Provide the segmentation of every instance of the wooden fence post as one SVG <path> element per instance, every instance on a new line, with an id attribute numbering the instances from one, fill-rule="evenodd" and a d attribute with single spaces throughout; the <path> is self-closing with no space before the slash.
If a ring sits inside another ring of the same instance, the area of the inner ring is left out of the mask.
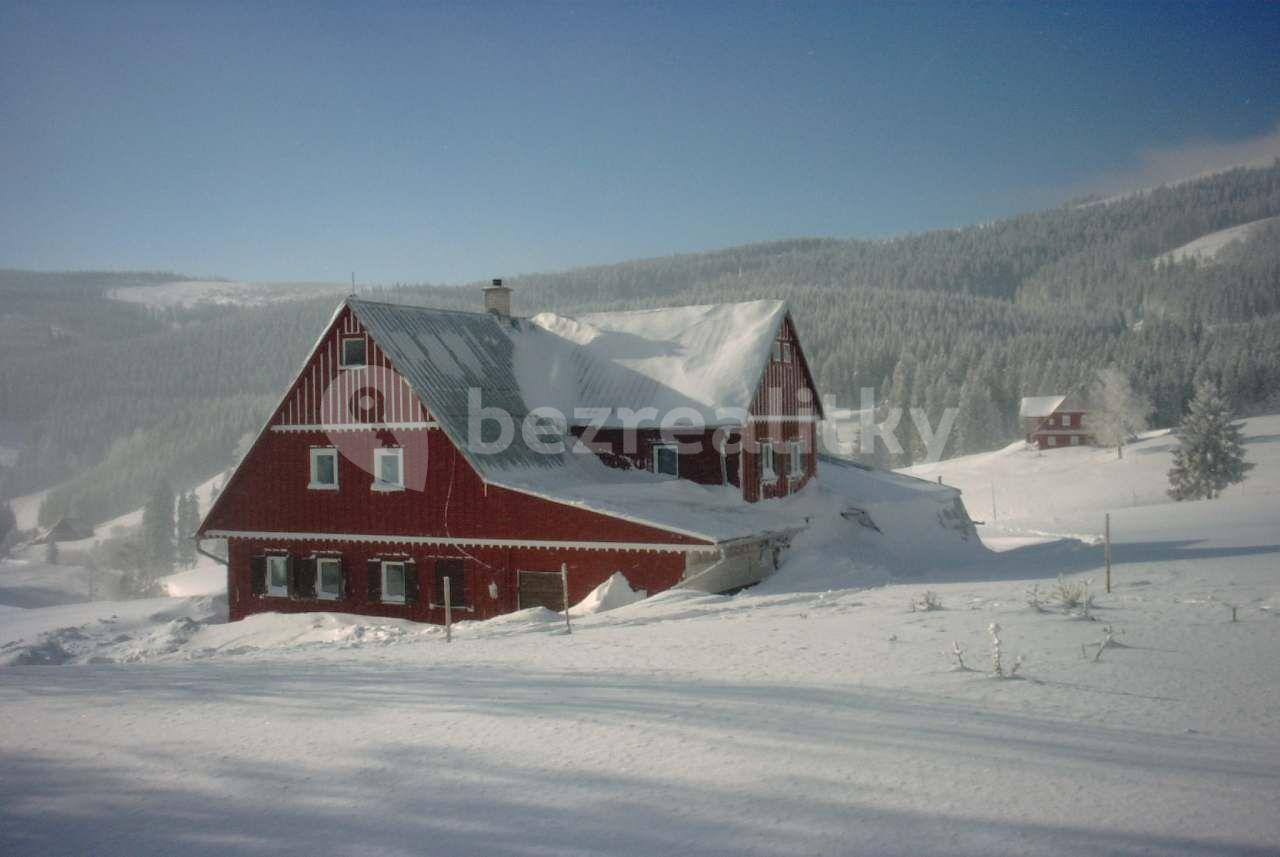
<path id="1" fill-rule="evenodd" d="M 1105 587 L 1107 594 L 1111 593 L 1111 536 L 1110 513 L 1105 513 L 1105 532 L 1104 541 L 1105 573 Z"/>
<path id="2" fill-rule="evenodd" d="M 451 626 L 452 622 L 451 607 L 451 583 L 450 576 L 447 575 L 443 577 L 443 592 L 445 616 L 446 642 L 451 642 L 452 636 Z"/>
<path id="3" fill-rule="evenodd" d="M 567 563 L 562 563 L 561 568 L 562 600 L 564 609 L 566 629 L 566 633 L 572 634 L 569 607 L 569 602 L 567 576 Z"/>

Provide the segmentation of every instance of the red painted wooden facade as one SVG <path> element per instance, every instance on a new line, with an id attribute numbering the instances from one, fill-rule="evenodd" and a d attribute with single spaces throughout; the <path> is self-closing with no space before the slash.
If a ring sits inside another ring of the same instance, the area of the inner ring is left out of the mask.
<path id="1" fill-rule="evenodd" d="M 1024 418 L 1024 428 L 1027 442 L 1036 446 L 1040 449 L 1051 449 L 1071 446 L 1092 445 L 1095 440 L 1086 427 L 1086 411 L 1080 410 L 1056 411 L 1047 417 L 1033 418 Z"/>
<path id="2" fill-rule="evenodd" d="M 749 501 L 787 496 L 803 487 L 816 473 L 816 426 L 821 412 L 814 382 L 791 319 L 787 316 L 780 327 L 778 338 L 750 408 L 750 419 L 743 444 L 741 471 L 743 495 Z M 772 478 L 764 471 L 760 446 L 766 443 L 772 446 L 774 462 Z M 790 475 L 792 442 L 799 442 L 803 463 L 798 475 Z"/>
<path id="3" fill-rule="evenodd" d="M 435 571 L 437 561 L 462 561 L 463 603 L 455 608 L 455 617 L 481 619 L 518 609 L 519 571 L 554 572 L 567 565 L 570 602 L 577 602 L 616 571 L 624 572 L 632 586 L 656 592 L 679 583 L 690 557 L 704 557 L 717 550 L 708 540 L 486 483 L 433 420 L 429 411 L 346 307 L 337 316 L 202 524 L 200 536 L 228 538 L 228 592 L 232 620 L 261 611 L 297 612 L 329 610 L 442 622 L 444 614 Z M 788 318 L 779 341 L 791 350 L 770 363 L 753 406 L 748 435 L 778 443 L 778 481 L 763 485 L 757 472 L 759 454 L 749 448 L 723 459 L 712 444 L 681 463 L 683 477 L 709 484 L 719 483 L 727 466 L 730 484 L 741 485 L 747 499 L 784 495 L 802 485 L 815 471 L 814 420 L 796 417 L 804 402 L 814 402 L 812 381 Z M 319 556 L 341 558 L 344 590 L 338 600 L 324 600 L 301 589 L 285 597 L 255 592 L 254 567 L 268 555 L 285 555 L 298 564 Z M 371 560 L 410 561 L 419 596 L 411 603 L 386 603 L 370 587 Z M 375 489 L 375 450 L 402 449 L 404 489 Z M 312 449 L 337 449 L 337 489 L 310 487 Z M 358 369 L 341 367 L 342 341 L 354 337 L 366 341 L 366 365 Z M 795 439 L 806 442 L 803 473 L 788 478 L 786 442 Z M 648 467 L 656 433 L 642 433 L 643 446 L 626 459 L 635 466 Z"/>

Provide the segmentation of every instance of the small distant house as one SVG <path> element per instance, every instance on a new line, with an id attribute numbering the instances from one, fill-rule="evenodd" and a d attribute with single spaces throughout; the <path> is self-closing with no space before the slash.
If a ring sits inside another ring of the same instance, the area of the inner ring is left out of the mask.
<path id="1" fill-rule="evenodd" d="M 64 516 L 53 525 L 39 534 L 31 543 L 35 545 L 42 545 L 52 541 L 60 543 L 79 541 L 93 538 L 95 534 L 93 527 L 84 524 L 73 518 Z"/>
<path id="2" fill-rule="evenodd" d="M 1019 415 L 1023 426 L 1026 442 L 1042 449 L 1093 444 L 1093 438 L 1086 426 L 1087 411 L 1082 402 L 1072 396 L 1064 395 L 1028 397 L 1021 399 Z"/>

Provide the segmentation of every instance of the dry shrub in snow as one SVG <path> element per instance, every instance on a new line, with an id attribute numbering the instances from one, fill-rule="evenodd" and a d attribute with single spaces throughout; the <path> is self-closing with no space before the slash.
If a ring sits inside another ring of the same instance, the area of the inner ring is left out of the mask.
<path id="1" fill-rule="evenodd" d="M 944 609 L 940 597 L 935 591 L 927 590 L 921 595 L 910 602 L 909 606 L 910 612 L 915 612 L 920 611 L 924 612 Z"/>
<path id="2" fill-rule="evenodd" d="M 988 629 L 991 636 L 992 672 L 992 676 L 1000 678 L 1014 678 L 1024 661 L 1023 655 L 1017 656 L 1007 675 L 1003 667 L 1002 658 L 1002 642 L 999 635 L 1001 628 L 998 623 L 992 623 Z"/>
<path id="3" fill-rule="evenodd" d="M 1069 581 L 1060 575 L 1057 580 L 1054 595 L 1065 612 L 1069 614 L 1075 613 L 1085 619 L 1092 619 L 1090 612 L 1094 606 L 1093 597 L 1089 590 L 1091 579 Z"/>

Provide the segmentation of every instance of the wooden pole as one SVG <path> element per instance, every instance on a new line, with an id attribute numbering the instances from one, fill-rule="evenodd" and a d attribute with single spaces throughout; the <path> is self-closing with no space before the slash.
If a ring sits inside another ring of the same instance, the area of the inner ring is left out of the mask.
<path id="1" fill-rule="evenodd" d="M 566 633 L 572 634 L 570 617 L 567 575 L 567 563 L 562 563 L 561 568 L 562 600 L 564 609 L 566 629 Z"/>
<path id="2" fill-rule="evenodd" d="M 1107 594 L 1111 593 L 1111 536 L 1110 513 L 1105 513 L 1104 557 L 1105 557 L 1105 587 Z"/>
<path id="3" fill-rule="evenodd" d="M 451 642 L 452 637 L 451 626 L 452 625 L 450 576 L 443 576 L 443 592 L 445 616 L 446 642 Z"/>

